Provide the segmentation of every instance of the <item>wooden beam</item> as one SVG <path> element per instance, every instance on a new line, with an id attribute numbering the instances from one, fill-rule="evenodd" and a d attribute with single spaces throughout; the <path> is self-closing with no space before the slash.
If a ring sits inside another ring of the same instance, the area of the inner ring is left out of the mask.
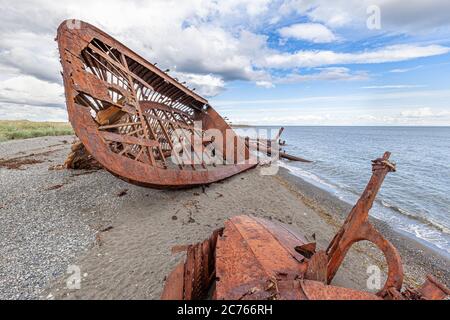
<path id="1" fill-rule="evenodd" d="M 140 146 L 150 147 L 150 148 L 159 146 L 158 142 L 154 140 L 146 139 L 132 136 L 122 135 L 110 132 L 104 131 L 99 131 L 99 135 L 106 140 L 111 141 L 129 144 L 142 145 Z"/>

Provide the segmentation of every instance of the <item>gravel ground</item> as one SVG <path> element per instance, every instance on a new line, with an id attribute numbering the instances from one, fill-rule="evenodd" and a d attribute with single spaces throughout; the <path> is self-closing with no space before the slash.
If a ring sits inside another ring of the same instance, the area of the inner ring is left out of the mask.
<path id="1" fill-rule="evenodd" d="M 19 169 L 9 169 L 0 166 L 0 216 L 2 220 L 0 227 L 0 299 L 36 299 L 50 280 L 65 273 L 70 262 L 94 243 L 96 232 L 108 226 L 118 213 L 117 209 L 123 200 L 116 194 L 131 186 L 104 171 L 91 171 L 49 170 L 49 167 L 63 163 L 69 151 L 73 136 L 61 136 L 12 141 L 0 143 L 0 160 L 16 158 L 35 160 L 43 162 L 23 166 Z M 102 183 L 97 183 L 101 177 Z"/>

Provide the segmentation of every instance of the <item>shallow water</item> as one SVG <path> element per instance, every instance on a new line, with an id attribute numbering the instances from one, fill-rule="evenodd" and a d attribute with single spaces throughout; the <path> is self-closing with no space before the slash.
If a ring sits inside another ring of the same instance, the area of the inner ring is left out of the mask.
<path id="1" fill-rule="evenodd" d="M 313 164 L 282 161 L 282 165 L 293 173 L 318 186 L 327 190 L 347 202 L 354 203 L 363 190 L 371 175 L 371 160 L 382 156 L 385 150 L 392 152 L 391 158 L 397 165 L 397 172 L 388 174 L 372 211 L 372 215 L 387 222 L 400 231 L 405 232 L 424 241 L 448 255 L 450 254 L 450 127 L 287 127 L 281 137 L 288 142 L 284 149 L 289 153 L 313 160 Z"/>

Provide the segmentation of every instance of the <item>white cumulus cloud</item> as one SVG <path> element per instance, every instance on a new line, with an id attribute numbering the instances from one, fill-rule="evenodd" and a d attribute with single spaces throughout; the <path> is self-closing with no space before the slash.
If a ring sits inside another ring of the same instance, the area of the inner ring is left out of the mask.
<path id="1" fill-rule="evenodd" d="M 62 85 L 41 80 L 31 76 L 21 76 L 23 75 L 6 80 L 0 81 L 0 102 L 12 104 L 20 104 L 34 106 L 44 106 L 64 108 L 64 93 Z"/>
<path id="2" fill-rule="evenodd" d="M 209 97 L 215 96 L 219 94 L 225 90 L 225 84 L 224 80 L 220 77 L 215 76 L 211 74 L 203 75 L 199 74 L 185 73 L 174 72 L 172 75 L 178 79 L 178 80 L 186 85 L 190 88 L 195 90 L 202 95 Z"/>
<path id="3" fill-rule="evenodd" d="M 333 32 L 325 26 L 321 24 L 315 23 L 299 23 L 301 24 L 296 24 L 286 27 L 279 29 L 279 34 L 284 38 L 293 38 L 293 39 L 310 41 L 316 43 L 326 43 L 335 41 L 337 39 Z"/>
<path id="4" fill-rule="evenodd" d="M 275 68 L 315 67 L 340 64 L 370 64 L 392 62 L 405 61 L 413 59 L 441 55 L 450 52 L 450 48 L 439 45 L 428 45 L 426 46 L 401 44 L 403 45 L 393 45 L 379 48 L 374 50 L 348 53 L 340 52 L 336 52 L 328 50 L 303 50 L 292 53 L 275 53 L 266 56 L 261 60 L 261 65 L 266 67 Z"/>
<path id="5" fill-rule="evenodd" d="M 327 68 L 319 68 L 318 72 L 314 72 L 309 74 L 299 74 L 293 73 L 286 76 L 277 80 L 278 83 L 290 83 L 310 81 L 346 81 L 365 80 L 369 79 L 369 75 L 367 72 L 363 71 L 352 72 L 349 68 L 341 67 L 329 67 Z"/>

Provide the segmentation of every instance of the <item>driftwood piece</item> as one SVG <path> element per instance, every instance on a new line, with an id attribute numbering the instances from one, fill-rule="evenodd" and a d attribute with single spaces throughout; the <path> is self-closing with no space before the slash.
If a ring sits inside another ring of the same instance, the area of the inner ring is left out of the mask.
<path id="1" fill-rule="evenodd" d="M 312 163 L 313 161 L 302 158 L 285 153 L 287 152 L 281 151 L 279 153 L 280 157 L 288 160 L 302 162 L 308 163 Z"/>
<path id="2" fill-rule="evenodd" d="M 111 106 L 107 108 L 98 112 L 96 116 L 96 121 L 101 125 L 107 125 L 115 123 L 120 120 L 125 113 L 121 108 L 115 106 Z"/>
<path id="3" fill-rule="evenodd" d="M 246 140 L 246 144 L 249 148 L 252 147 L 261 152 L 265 153 L 270 156 L 271 156 L 273 152 L 273 148 L 269 145 L 261 142 L 257 142 L 251 141 Z M 280 149 L 278 151 L 279 158 L 283 158 L 291 161 L 295 161 L 308 163 L 312 163 L 314 161 L 309 160 L 296 156 L 288 154 Z"/>

